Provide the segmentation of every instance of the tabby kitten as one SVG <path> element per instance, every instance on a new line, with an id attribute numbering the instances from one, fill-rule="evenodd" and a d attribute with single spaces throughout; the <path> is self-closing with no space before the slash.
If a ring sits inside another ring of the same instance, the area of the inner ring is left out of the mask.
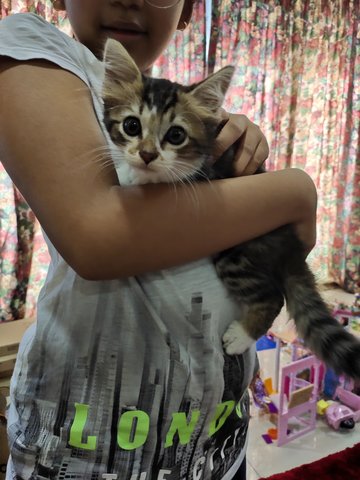
<path id="1" fill-rule="evenodd" d="M 189 86 L 183 86 L 164 79 L 156 79 L 143 76 L 124 48 L 115 40 L 107 40 L 104 59 L 105 71 L 102 94 L 104 106 L 104 121 L 112 140 L 111 152 L 120 183 L 124 185 L 167 182 L 189 182 L 234 176 L 233 167 L 233 150 L 227 151 L 219 161 L 213 164 L 212 153 L 215 139 L 221 128 L 220 108 L 232 78 L 233 66 L 226 67 L 199 83 Z M 295 320 L 298 332 L 310 349 L 329 366 L 337 372 L 360 378 L 360 342 L 343 328 L 332 316 L 317 290 L 313 275 L 306 264 L 303 246 L 290 226 L 284 226 L 268 234 L 229 249 L 214 256 L 216 270 L 231 296 L 245 308 L 244 317 L 232 323 L 223 336 L 224 348 L 228 354 L 240 354 L 269 329 L 282 308 L 285 298 L 290 316 Z"/>

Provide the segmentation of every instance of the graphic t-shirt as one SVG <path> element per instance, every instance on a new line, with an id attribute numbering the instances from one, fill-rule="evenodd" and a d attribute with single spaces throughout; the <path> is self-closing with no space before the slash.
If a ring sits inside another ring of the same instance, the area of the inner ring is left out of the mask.
<path id="1" fill-rule="evenodd" d="M 11 456 L 6 479 L 65 479 L 96 480 L 104 478 L 127 480 L 231 480 L 244 457 L 249 417 L 247 388 L 256 367 L 255 350 L 251 349 L 241 356 L 224 355 L 221 339 L 229 324 L 241 315 L 241 309 L 230 300 L 210 261 L 205 259 L 182 266 L 132 278 L 109 281 L 87 281 L 77 275 L 69 266 L 46 237 L 51 257 L 51 262 L 45 284 L 39 296 L 37 323 L 26 332 L 21 344 L 11 386 L 11 403 L 8 422 Z M 88 49 L 34 14 L 17 14 L 0 21 L 0 54 L 20 60 L 45 59 L 75 74 L 92 90 L 94 107 L 104 134 L 108 138 L 102 119 L 102 105 L 95 92 L 102 80 L 103 66 Z"/>

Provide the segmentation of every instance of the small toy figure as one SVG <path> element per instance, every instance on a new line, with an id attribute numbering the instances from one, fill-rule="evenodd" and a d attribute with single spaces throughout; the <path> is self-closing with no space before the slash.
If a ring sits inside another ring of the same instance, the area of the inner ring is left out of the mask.
<path id="1" fill-rule="evenodd" d="M 277 409 L 269 397 L 272 392 L 268 392 L 265 384 L 272 384 L 266 380 L 264 382 L 261 378 L 259 372 L 250 385 L 250 389 L 253 396 L 254 404 L 259 408 L 261 412 L 266 414 L 270 413 L 277 413 Z"/>
<path id="2" fill-rule="evenodd" d="M 339 430 L 340 428 L 349 430 L 355 428 L 354 412 L 348 407 L 337 402 L 334 402 L 329 405 L 325 411 L 325 416 L 329 425 L 336 430 Z"/>
<path id="3" fill-rule="evenodd" d="M 336 430 L 343 429 L 352 429 L 355 427 L 355 423 L 360 420 L 360 397 L 352 392 L 340 386 L 338 386 L 335 392 L 334 398 L 338 401 L 330 401 L 320 400 L 317 404 L 317 414 L 324 415 L 329 425 Z"/>

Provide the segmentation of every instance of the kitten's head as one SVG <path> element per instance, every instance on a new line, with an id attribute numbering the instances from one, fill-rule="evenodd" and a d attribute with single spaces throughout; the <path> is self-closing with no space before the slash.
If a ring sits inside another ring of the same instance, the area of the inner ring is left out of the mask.
<path id="1" fill-rule="evenodd" d="M 210 162 L 214 143 L 221 122 L 220 109 L 231 80 L 234 69 L 230 66 L 222 69 L 201 82 L 187 87 L 162 79 L 156 79 L 143 76 L 132 59 L 119 42 L 109 39 L 106 44 L 104 58 L 106 72 L 103 87 L 102 96 L 104 103 L 104 121 L 113 142 L 112 154 L 120 183 L 125 184 L 164 183 L 175 182 L 194 177 L 204 166 Z"/>

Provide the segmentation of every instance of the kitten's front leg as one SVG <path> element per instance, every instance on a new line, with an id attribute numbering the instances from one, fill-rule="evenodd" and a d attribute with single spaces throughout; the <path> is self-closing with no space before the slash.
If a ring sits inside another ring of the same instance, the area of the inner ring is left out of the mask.
<path id="1" fill-rule="evenodd" d="M 229 326 L 222 338 L 225 351 L 228 355 L 234 355 L 241 354 L 251 347 L 256 340 L 249 335 L 243 326 L 240 321 L 234 320 Z"/>

